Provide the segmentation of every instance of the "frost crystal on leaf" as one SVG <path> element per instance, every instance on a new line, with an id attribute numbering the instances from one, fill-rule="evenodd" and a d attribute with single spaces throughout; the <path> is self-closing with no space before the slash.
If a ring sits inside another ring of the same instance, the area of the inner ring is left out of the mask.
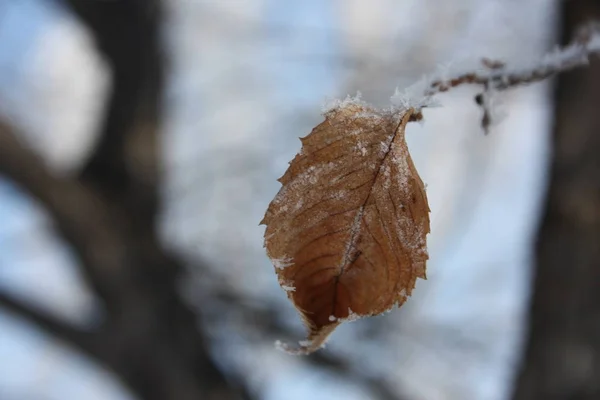
<path id="1" fill-rule="evenodd" d="M 361 92 L 357 92 L 356 96 L 352 97 L 349 94 L 344 100 L 336 99 L 330 99 L 325 102 L 322 108 L 322 113 L 327 114 L 333 111 L 347 107 L 351 105 L 358 105 L 362 107 L 368 106 L 366 105 L 368 104 L 361 100 L 361 96 L 362 96 Z"/>
<path id="2" fill-rule="evenodd" d="M 294 265 L 293 260 L 290 258 L 287 257 L 283 258 L 279 258 L 281 259 L 273 258 L 271 260 L 273 264 L 276 269 L 283 269 L 291 266 Z"/>
<path id="3" fill-rule="evenodd" d="M 360 316 L 350 309 L 352 308 L 348 308 L 348 316 L 345 318 L 344 319 L 345 322 L 353 322 L 361 318 Z"/>
<path id="4" fill-rule="evenodd" d="M 364 143 L 359 140 L 356 147 L 358 152 L 363 156 L 366 156 L 367 154 L 367 149 Z"/>

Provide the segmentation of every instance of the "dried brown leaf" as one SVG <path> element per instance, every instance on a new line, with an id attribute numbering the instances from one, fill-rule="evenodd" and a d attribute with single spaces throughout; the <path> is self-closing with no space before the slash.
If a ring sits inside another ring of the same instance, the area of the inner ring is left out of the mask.
<path id="1" fill-rule="evenodd" d="M 423 184 L 410 157 L 405 139 L 405 127 L 409 121 L 420 119 L 422 115 L 413 108 L 402 111 L 379 111 L 359 101 L 345 101 L 326 113 L 325 118 L 307 137 L 301 138 L 302 148 L 280 180 L 282 187 L 270 205 L 262 222 L 266 224 L 265 247 L 274 264 L 280 283 L 299 312 L 309 331 L 308 340 L 302 342 L 299 349 L 286 349 L 297 354 L 307 354 L 321 347 L 331 332 L 343 321 L 379 314 L 403 303 L 411 293 L 417 277 L 425 279 L 425 264 L 427 259 L 426 236 L 429 231 L 429 208 Z"/>

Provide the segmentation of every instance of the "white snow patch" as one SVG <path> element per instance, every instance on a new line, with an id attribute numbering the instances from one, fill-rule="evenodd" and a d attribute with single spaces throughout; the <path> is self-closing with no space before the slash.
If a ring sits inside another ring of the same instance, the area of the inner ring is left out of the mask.
<path id="1" fill-rule="evenodd" d="M 367 103 L 361 100 L 361 92 L 357 91 L 356 96 L 352 97 L 349 94 L 344 100 L 336 99 L 327 99 L 324 103 L 322 107 L 322 113 L 325 114 L 353 105 L 364 107 L 370 107 Z"/>
<path id="2" fill-rule="evenodd" d="M 357 127 L 359 128 L 355 128 L 347 132 L 348 135 L 351 135 L 356 136 L 362 134 L 364 131 L 365 130 L 361 127 Z"/>
<path id="3" fill-rule="evenodd" d="M 361 153 L 362 156 L 366 156 L 367 154 L 367 149 L 365 145 L 362 141 L 359 140 L 356 145 L 356 147 L 357 151 Z"/>
<path id="4" fill-rule="evenodd" d="M 423 76 L 420 80 L 402 90 L 397 87 L 394 94 L 390 99 L 393 105 L 405 110 L 412 108 L 416 109 L 417 111 L 427 107 L 431 108 L 440 106 L 440 103 L 430 95 L 427 94 L 434 79 L 430 77 Z"/>
<path id="5" fill-rule="evenodd" d="M 290 353 L 290 350 L 288 345 L 284 343 L 279 340 L 276 340 L 274 343 L 275 348 L 280 351 L 287 353 Z"/>
<path id="6" fill-rule="evenodd" d="M 274 237 L 275 234 L 274 233 L 270 233 L 270 234 L 265 235 L 264 239 L 266 240 L 264 241 L 267 241 L 271 239 L 273 237 Z"/>
<path id="7" fill-rule="evenodd" d="M 306 186 L 315 185 L 323 174 L 326 174 L 336 167 L 337 163 L 333 162 L 329 162 L 325 164 L 313 165 L 309 166 L 306 170 L 299 174 L 290 181 L 286 186 L 281 189 L 276 198 L 280 201 L 287 196 L 289 189 L 298 189 L 299 186 Z"/>
<path id="8" fill-rule="evenodd" d="M 363 204 L 359 209 L 352 224 L 350 231 L 350 236 L 346 245 L 343 259 L 342 260 L 340 268 L 342 269 L 345 268 L 349 260 L 349 257 L 352 249 L 355 245 L 354 241 L 357 239 L 362 223 L 362 220 L 364 213 L 365 206 Z"/>
<path id="9" fill-rule="evenodd" d="M 348 195 L 350 191 L 348 190 L 343 189 L 341 190 L 340 190 L 336 193 L 335 198 L 337 200 L 344 200 Z"/>
<path id="10" fill-rule="evenodd" d="M 390 143 L 388 142 L 381 142 L 380 145 L 380 157 L 383 157 L 389 150 Z"/>
<path id="11" fill-rule="evenodd" d="M 301 197 L 296 203 L 293 211 L 296 212 L 299 210 L 300 210 L 304 203 L 304 201 Z"/>
<path id="12" fill-rule="evenodd" d="M 355 119 L 371 119 L 374 121 L 369 121 L 372 127 L 373 127 L 380 123 L 383 116 L 381 113 L 385 110 L 379 110 L 369 105 L 364 104 L 364 107 L 369 107 L 361 111 L 353 114 L 352 117 Z"/>
<path id="13" fill-rule="evenodd" d="M 344 319 L 342 319 L 346 322 L 353 322 L 361 318 L 360 316 L 352 311 L 350 307 L 348 309 L 348 317 L 347 317 Z"/>
<path id="14" fill-rule="evenodd" d="M 385 190 L 387 190 L 390 188 L 391 184 L 391 176 L 390 169 L 389 165 L 385 165 L 383 168 L 383 172 L 384 180 L 383 185 Z"/>
<path id="15" fill-rule="evenodd" d="M 330 315 L 328 319 L 330 322 L 334 322 L 338 319 L 333 315 Z"/>
<path id="16" fill-rule="evenodd" d="M 293 259 L 288 257 L 284 257 L 282 258 L 272 258 L 271 260 L 273 264 L 276 269 L 284 269 L 293 265 L 294 265 L 293 260 Z"/>
<path id="17" fill-rule="evenodd" d="M 410 169 L 408 165 L 407 158 L 408 155 L 405 150 L 400 145 L 396 143 L 392 143 L 392 153 L 391 162 L 395 164 L 398 170 L 397 176 L 399 188 L 405 193 L 409 192 L 408 182 L 408 178 L 410 174 Z"/>

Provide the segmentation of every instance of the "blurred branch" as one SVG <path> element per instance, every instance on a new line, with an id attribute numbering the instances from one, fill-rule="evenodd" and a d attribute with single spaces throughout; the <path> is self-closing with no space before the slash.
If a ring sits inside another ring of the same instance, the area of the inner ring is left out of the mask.
<path id="1" fill-rule="evenodd" d="M 465 84 L 477 85 L 482 86 L 483 92 L 477 95 L 475 99 L 477 104 L 483 109 L 483 115 L 481 125 L 485 133 L 488 133 L 492 120 L 490 102 L 490 97 L 492 93 L 542 81 L 563 72 L 589 64 L 589 58 L 600 53 L 600 23 L 595 22 L 582 25 L 577 31 L 575 37 L 570 44 L 563 48 L 558 48 L 548 54 L 538 63 L 527 68 L 510 70 L 502 61 L 486 59 L 481 60 L 486 71 L 478 72 L 470 72 L 458 75 L 451 78 L 433 80 L 423 93 L 425 100 L 416 100 L 423 104 L 428 103 L 430 98 L 438 94 Z M 399 102 L 409 106 L 412 99 L 397 92 L 395 96 Z"/>
<path id="2" fill-rule="evenodd" d="M 69 324 L 68 322 L 58 319 L 13 298 L 4 292 L 0 292 L 0 305 L 2 309 L 23 318 L 27 321 L 33 323 L 47 333 L 63 341 L 80 349 L 87 353 L 91 351 L 93 338 L 87 333 Z"/>
<path id="3" fill-rule="evenodd" d="M 425 95 L 430 96 L 464 84 L 473 84 L 482 85 L 487 89 L 500 91 L 519 86 L 539 82 L 559 73 L 589 64 L 589 56 L 600 53 L 600 25 L 595 23 L 583 26 L 579 29 L 573 41 L 563 49 L 559 48 L 545 56 L 538 64 L 531 67 L 518 70 L 509 70 L 503 62 L 486 59 L 481 60 L 488 73 L 467 73 L 449 79 L 432 81 L 430 88 L 426 91 Z"/>
<path id="4" fill-rule="evenodd" d="M 125 257 L 122 247 L 119 243 L 120 236 L 117 230 L 110 226 L 111 215 L 102 202 L 98 201 L 90 191 L 82 184 L 54 176 L 46 167 L 41 159 L 18 139 L 14 129 L 4 121 L 0 121 L 0 171 L 31 196 L 39 200 L 50 213 L 62 235 L 72 244 L 72 248 L 82 261 L 81 265 L 83 274 L 88 284 L 104 299 L 111 298 L 123 283 L 122 271 L 116 267 L 122 263 Z"/>
<path id="5" fill-rule="evenodd" d="M 257 329 L 260 337 L 264 338 L 266 333 L 272 340 L 284 338 L 287 340 L 297 335 L 292 329 L 284 324 L 278 316 L 281 312 L 276 308 L 262 302 L 257 304 L 245 298 L 240 294 L 219 284 L 211 285 L 210 294 L 212 301 L 219 301 L 226 305 L 227 309 L 237 312 L 236 316 L 229 320 L 240 321 L 240 330 L 247 332 Z M 298 361 L 308 364 L 318 368 L 325 369 L 343 378 L 348 379 L 370 391 L 380 400 L 398 400 L 402 398 L 394 387 L 384 379 L 364 373 L 352 362 L 330 351 L 325 350 L 311 354 L 309 357 L 297 357 Z M 218 318 L 219 316 L 206 315 L 210 318 Z"/>
<path id="6" fill-rule="evenodd" d="M 82 336 L 55 321 L 4 296 L 1 303 L 15 312 L 38 324 L 43 329 L 76 346 L 112 369 L 142 398 L 160 400 L 171 398 L 190 400 L 217 393 L 224 399 L 236 399 L 244 390 L 240 385 L 236 388 L 226 380 L 218 368 L 212 363 L 194 314 L 178 295 L 174 271 L 180 266 L 176 260 L 164 252 L 160 246 L 140 248 L 136 236 L 125 235 L 117 222 L 125 219 L 117 210 L 103 202 L 83 183 L 52 175 L 39 158 L 18 140 L 12 129 L 7 123 L 0 121 L 0 172 L 42 203 L 54 219 L 60 231 L 81 260 L 80 265 L 92 284 L 101 293 L 108 291 L 116 306 L 109 309 L 109 320 L 90 336 L 90 342 Z M 135 275 L 136 270 L 150 276 Z"/>

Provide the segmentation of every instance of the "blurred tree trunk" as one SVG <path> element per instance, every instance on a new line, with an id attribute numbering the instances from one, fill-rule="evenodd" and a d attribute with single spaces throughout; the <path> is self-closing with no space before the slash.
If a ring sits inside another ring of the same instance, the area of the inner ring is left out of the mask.
<path id="1" fill-rule="evenodd" d="M 105 317 L 97 326 L 81 329 L 11 298 L 7 293 L 0 293 L 0 305 L 38 325 L 42 329 L 80 350 L 113 372 L 141 400 L 160 400 L 239 399 L 247 396 L 242 383 L 226 378 L 209 352 L 209 345 L 202 334 L 197 316 L 181 297 L 178 286 L 185 273 L 184 263 L 163 247 L 158 236 L 157 220 L 161 210 L 160 203 L 161 166 L 158 143 L 161 132 L 161 108 L 165 67 L 161 42 L 162 9 L 160 0 L 129 0 L 111 1 L 63 0 L 93 35 L 98 50 L 112 71 L 112 90 L 107 100 L 97 147 L 79 176 L 69 177 L 56 176 L 30 149 L 20 143 L 18 136 L 8 124 L 0 123 L 0 171 L 46 208 L 59 232 L 77 256 L 82 274 L 104 307 Z"/>
<path id="2" fill-rule="evenodd" d="M 514 400 L 532 399 L 549 400 L 557 399 L 584 400 L 600 400 L 600 64 L 595 59 L 589 67 L 560 75 L 556 81 L 553 143 L 554 149 L 547 201 L 537 240 L 537 265 L 533 282 L 533 292 L 529 320 L 529 335 L 522 366 L 515 389 Z M 592 19 L 600 20 L 600 0 L 570 0 L 561 2 L 562 42 L 566 43 L 578 26 Z"/>

